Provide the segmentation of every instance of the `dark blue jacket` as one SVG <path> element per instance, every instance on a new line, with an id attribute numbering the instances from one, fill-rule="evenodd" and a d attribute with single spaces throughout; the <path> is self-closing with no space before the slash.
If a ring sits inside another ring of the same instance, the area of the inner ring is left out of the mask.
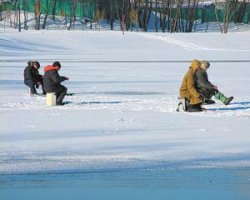
<path id="1" fill-rule="evenodd" d="M 57 67 L 51 65 L 49 65 L 44 68 L 45 73 L 43 77 L 43 81 L 44 89 L 46 93 L 54 92 L 56 93 L 61 90 L 61 87 L 65 87 L 61 85 L 61 81 L 62 82 L 68 79 L 67 78 L 62 76 L 59 76 Z"/>

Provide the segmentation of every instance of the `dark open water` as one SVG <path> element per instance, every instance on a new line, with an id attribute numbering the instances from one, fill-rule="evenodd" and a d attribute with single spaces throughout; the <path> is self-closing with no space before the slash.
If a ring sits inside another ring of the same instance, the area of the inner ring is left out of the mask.
<path id="1" fill-rule="evenodd" d="M 12 175 L 0 175 L 0 200 L 26 200 L 30 199 L 39 200 L 41 199 L 52 200 L 58 199 L 62 200 L 71 199 L 81 200 L 86 199 L 97 200 L 101 199 L 116 200 L 140 199 L 147 200 L 164 200 L 168 199 L 175 200 L 218 200 L 250 200 L 250 169 L 141 169 L 139 170 L 100 171 L 96 172 L 60 173 L 52 173 Z"/>

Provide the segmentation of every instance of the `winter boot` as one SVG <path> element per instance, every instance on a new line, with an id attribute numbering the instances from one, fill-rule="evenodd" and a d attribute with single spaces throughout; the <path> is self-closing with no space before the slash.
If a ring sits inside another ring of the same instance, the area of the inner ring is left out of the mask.
<path id="1" fill-rule="evenodd" d="M 225 102 L 223 103 L 226 105 L 230 104 L 230 103 L 233 99 L 235 97 L 232 96 L 228 98 L 227 98 Z"/>
<path id="2" fill-rule="evenodd" d="M 215 98 L 219 100 L 226 105 L 228 105 L 233 99 L 232 95 L 231 97 L 227 97 L 222 93 L 218 91 L 214 96 L 215 96 Z"/>
<path id="3" fill-rule="evenodd" d="M 186 110 L 189 112 L 200 112 L 205 110 L 201 107 L 201 104 L 196 104 L 194 105 L 189 105 L 188 109 Z"/>
<path id="4" fill-rule="evenodd" d="M 210 99 L 205 99 L 204 102 L 205 105 L 215 104 L 215 101 L 214 101 Z"/>
<path id="5" fill-rule="evenodd" d="M 188 100 L 185 98 L 183 98 L 179 97 L 178 100 L 178 105 L 176 111 L 179 112 L 181 107 L 182 112 L 183 111 L 187 111 L 187 109 L 189 105 L 189 100 Z"/>
<path id="6" fill-rule="evenodd" d="M 185 98 L 185 110 L 183 111 L 187 111 L 187 110 L 190 105 L 190 101 L 189 100 Z"/>

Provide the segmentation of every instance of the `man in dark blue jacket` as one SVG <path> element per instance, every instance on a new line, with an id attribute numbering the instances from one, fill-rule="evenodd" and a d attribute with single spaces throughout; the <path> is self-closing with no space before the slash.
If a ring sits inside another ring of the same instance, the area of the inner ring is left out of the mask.
<path id="1" fill-rule="evenodd" d="M 40 66 L 40 63 L 37 61 L 30 61 L 26 64 L 28 64 L 24 71 L 24 81 L 25 85 L 29 87 L 31 95 L 33 95 L 37 94 L 36 88 L 40 87 L 38 86 L 40 85 L 42 86 L 42 90 L 43 88 L 43 76 L 39 74 L 38 68 L 39 70 Z M 43 90 L 43 94 L 45 94 L 45 91 Z"/>
<path id="2" fill-rule="evenodd" d="M 194 77 L 195 82 L 195 86 L 200 93 L 201 93 L 204 98 L 204 102 L 205 104 L 209 104 L 216 103 L 210 98 L 213 96 L 218 100 L 220 100 L 223 104 L 228 105 L 233 99 L 233 97 L 226 97 L 223 93 L 218 90 L 217 86 L 213 85 L 208 79 L 207 70 L 209 68 L 210 64 L 208 61 L 200 61 L 201 65 L 200 69 L 195 72 Z"/>
<path id="3" fill-rule="evenodd" d="M 47 65 L 44 69 L 45 73 L 43 77 L 43 81 L 44 89 L 46 93 L 56 93 L 56 98 L 57 96 L 56 103 L 58 105 L 64 105 L 63 103 L 63 99 L 65 96 L 67 92 L 67 88 L 65 86 L 61 85 L 61 81 L 62 82 L 69 79 L 68 78 L 63 76 L 59 76 L 58 71 L 60 70 L 61 66 L 61 64 L 57 61 L 52 64 L 54 65 Z"/>

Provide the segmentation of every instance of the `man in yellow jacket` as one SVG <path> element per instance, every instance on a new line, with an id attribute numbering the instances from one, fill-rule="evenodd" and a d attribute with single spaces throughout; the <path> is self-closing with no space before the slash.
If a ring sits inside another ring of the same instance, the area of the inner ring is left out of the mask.
<path id="1" fill-rule="evenodd" d="M 180 88 L 180 97 L 184 99 L 185 99 L 186 107 L 186 111 L 191 112 L 198 112 L 203 111 L 201 105 L 203 101 L 202 102 L 202 97 L 199 91 L 196 89 L 195 84 L 194 75 L 197 70 L 200 69 L 201 65 L 200 61 L 196 60 L 193 60 L 190 67 L 189 68 L 188 72 L 185 75 L 183 79 L 182 84 Z"/>

